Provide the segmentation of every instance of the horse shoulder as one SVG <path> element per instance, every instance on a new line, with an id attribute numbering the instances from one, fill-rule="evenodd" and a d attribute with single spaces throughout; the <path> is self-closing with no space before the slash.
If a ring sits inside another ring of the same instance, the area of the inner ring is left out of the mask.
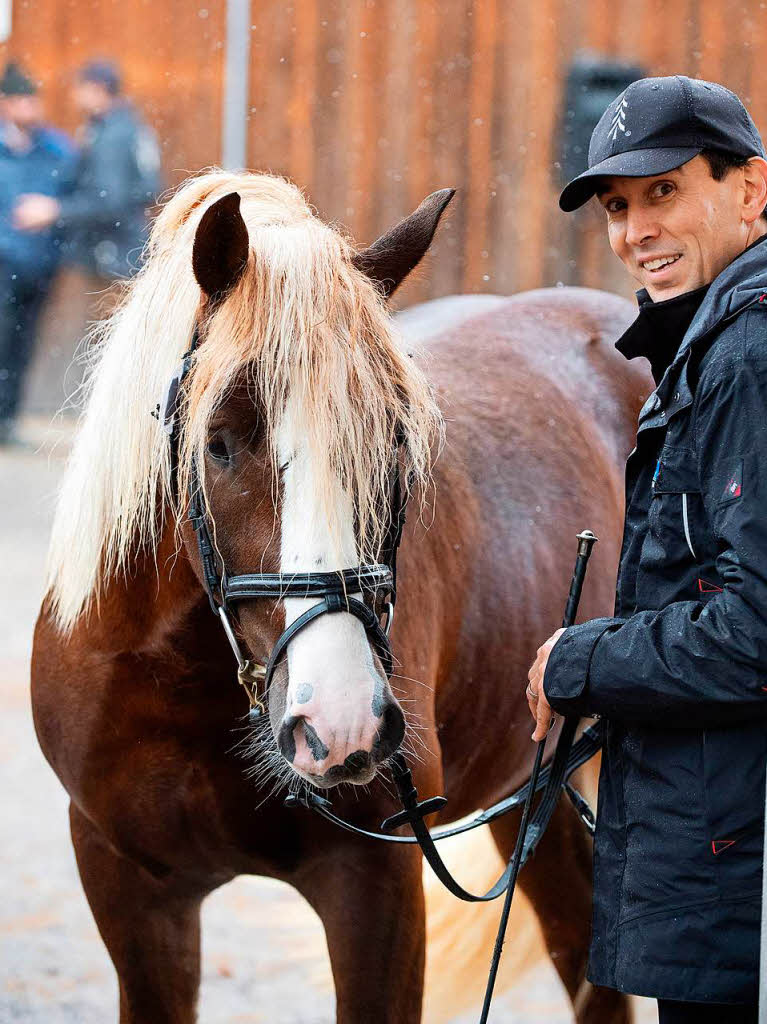
<path id="1" fill-rule="evenodd" d="M 119 852 L 149 866 L 188 864 L 191 869 L 201 853 L 199 845 L 216 848 L 223 842 L 231 842 L 236 825 L 226 822 L 220 794 L 246 786 L 240 760 L 228 755 L 236 740 L 232 729 L 246 709 L 233 670 L 226 676 L 221 667 L 231 665 L 205 601 L 191 608 L 182 603 L 174 622 L 166 600 L 162 618 L 155 604 L 151 629 L 139 613 L 131 622 L 131 609 L 147 597 L 133 579 L 131 588 L 116 580 L 106 587 L 104 598 L 66 634 L 59 630 L 45 602 L 35 629 L 32 664 L 32 704 L 35 727 L 42 751 L 74 802 Z"/>

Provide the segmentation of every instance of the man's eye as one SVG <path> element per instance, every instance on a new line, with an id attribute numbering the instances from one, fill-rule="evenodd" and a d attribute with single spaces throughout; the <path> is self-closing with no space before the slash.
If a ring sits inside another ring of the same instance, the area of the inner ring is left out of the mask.
<path id="1" fill-rule="evenodd" d="M 214 460 L 222 462 L 230 462 L 230 454 L 226 444 L 222 436 L 217 435 L 208 440 L 207 449 L 208 453 Z"/>
<path id="2" fill-rule="evenodd" d="M 608 213 L 617 213 L 625 208 L 625 203 L 623 200 L 615 199 L 611 199 L 604 205 Z"/>
<path id="3" fill-rule="evenodd" d="M 658 196 L 665 196 L 671 194 L 674 190 L 674 186 L 669 182 L 661 182 L 656 185 L 653 190 L 653 195 Z"/>

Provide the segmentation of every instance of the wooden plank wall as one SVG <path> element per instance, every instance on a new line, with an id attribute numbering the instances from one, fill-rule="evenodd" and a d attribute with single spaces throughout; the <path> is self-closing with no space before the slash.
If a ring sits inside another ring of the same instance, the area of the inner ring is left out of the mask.
<path id="1" fill-rule="evenodd" d="M 0 63 L 10 58 L 21 61 L 33 76 L 42 81 L 47 111 L 56 125 L 74 132 L 79 120 L 71 102 L 70 87 L 77 69 L 87 60 L 101 57 L 116 60 L 123 70 L 125 90 L 154 127 L 161 142 L 167 182 L 174 185 L 191 171 L 220 160 L 223 68 L 223 41 L 225 37 L 225 3 L 215 0 L 206 9 L 204 0 L 192 3 L 187 0 L 14 0 L 12 34 L 0 48 Z"/>
<path id="2" fill-rule="evenodd" d="M 743 95 L 761 127 L 767 128 L 767 90 L 760 88 L 759 59 L 767 34 L 767 9 L 761 0 L 741 0 L 734 14 L 719 0 L 537 0 L 274 0 L 252 0 L 249 138 L 249 165 L 290 175 L 303 187 L 322 215 L 345 225 L 362 242 L 373 238 L 435 189 L 451 184 L 461 190 L 426 268 L 403 291 L 401 302 L 458 291 L 510 292 L 562 281 L 629 291 L 621 270 L 607 250 L 600 212 L 588 209 L 569 217 L 557 210 L 559 139 L 565 73 L 573 55 L 586 52 L 638 62 L 653 74 L 684 73 L 717 79 Z M 13 35 L 0 54 L 18 56 L 45 80 L 51 112 L 59 124 L 74 125 L 66 87 L 74 68 L 93 54 L 117 57 L 125 69 L 127 85 L 161 136 L 169 184 L 179 181 L 187 171 L 219 161 L 225 0 L 15 0 Z"/>
<path id="3" fill-rule="evenodd" d="M 557 210 L 559 139 L 566 70 L 574 54 L 588 52 L 639 63 L 652 75 L 682 73 L 719 80 L 743 96 L 760 126 L 767 130 L 767 91 L 759 89 L 759 54 L 767 38 L 767 10 L 761 0 L 743 0 L 734 17 L 722 0 L 681 0 L 671 7 L 663 0 L 333 0 L 296 0 L 289 6 L 266 0 L 254 4 L 249 151 L 250 165 L 289 174 L 302 185 L 323 216 L 343 222 L 361 241 L 374 237 L 433 189 L 453 184 L 461 190 L 425 271 L 403 290 L 402 302 L 458 291 L 511 292 L 561 281 L 630 292 L 623 271 L 607 248 L 601 211 L 588 209 L 567 217 Z"/>

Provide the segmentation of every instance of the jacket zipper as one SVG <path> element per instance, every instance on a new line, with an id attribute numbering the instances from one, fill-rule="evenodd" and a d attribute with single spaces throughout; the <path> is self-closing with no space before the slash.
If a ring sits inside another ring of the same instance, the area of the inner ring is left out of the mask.
<path id="1" fill-rule="evenodd" d="M 697 563 L 697 557 L 692 543 L 689 525 L 688 506 L 688 493 L 682 492 L 682 512 L 684 532 L 687 545 L 693 558 Z M 725 317 L 716 325 L 698 339 L 699 342 L 714 330 L 738 316 L 753 306 L 757 305 L 761 300 L 761 296 L 759 296 L 735 312 Z M 659 467 L 656 465 L 656 471 L 651 485 L 654 487 Z"/>
<path id="2" fill-rule="evenodd" d="M 688 509 L 688 494 L 683 492 L 682 495 L 682 511 L 684 531 L 687 544 L 691 554 L 695 561 L 697 562 L 697 557 L 692 544 L 689 526 Z"/>
<path id="3" fill-rule="evenodd" d="M 753 299 L 745 305 L 733 312 L 725 316 L 695 340 L 688 348 L 683 359 L 687 359 L 693 347 L 698 345 L 710 335 L 721 328 L 726 324 L 735 319 L 740 315 L 753 307 L 760 304 L 765 305 L 761 301 L 762 297 L 765 293 L 762 294 Z M 661 380 L 655 388 L 650 397 L 655 396 L 659 399 L 659 391 L 663 386 L 671 370 L 675 366 L 676 359 L 666 370 Z M 658 425 L 667 429 L 668 423 Z M 680 360 L 678 365 L 681 366 L 684 360 Z M 641 427 L 642 422 L 640 418 L 638 426 Z"/>

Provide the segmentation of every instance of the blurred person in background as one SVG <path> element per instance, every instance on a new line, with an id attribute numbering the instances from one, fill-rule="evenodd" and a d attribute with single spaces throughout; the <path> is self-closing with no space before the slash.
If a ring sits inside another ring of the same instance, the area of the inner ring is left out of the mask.
<path id="1" fill-rule="evenodd" d="M 15 441 L 14 427 L 24 375 L 32 354 L 41 310 L 49 290 L 60 256 L 60 238 L 51 223 L 32 235 L 13 224 L 13 208 L 21 195 L 34 189 L 48 202 L 56 203 L 72 167 L 74 149 L 67 137 L 44 124 L 42 102 L 35 83 L 16 63 L 8 63 L 0 79 L 0 445 L 7 445 Z"/>
<path id="2" fill-rule="evenodd" d="M 61 196 L 29 194 L 21 198 L 13 214 L 16 228 L 29 233 L 44 232 L 54 224 L 65 233 L 67 260 L 106 282 L 128 276 L 136 269 L 147 232 L 147 208 L 153 205 L 161 188 L 159 148 L 154 134 L 122 94 L 120 72 L 114 63 L 103 60 L 93 60 L 79 71 L 73 90 L 74 103 L 85 119 L 82 135 L 82 147 L 69 192 Z"/>

